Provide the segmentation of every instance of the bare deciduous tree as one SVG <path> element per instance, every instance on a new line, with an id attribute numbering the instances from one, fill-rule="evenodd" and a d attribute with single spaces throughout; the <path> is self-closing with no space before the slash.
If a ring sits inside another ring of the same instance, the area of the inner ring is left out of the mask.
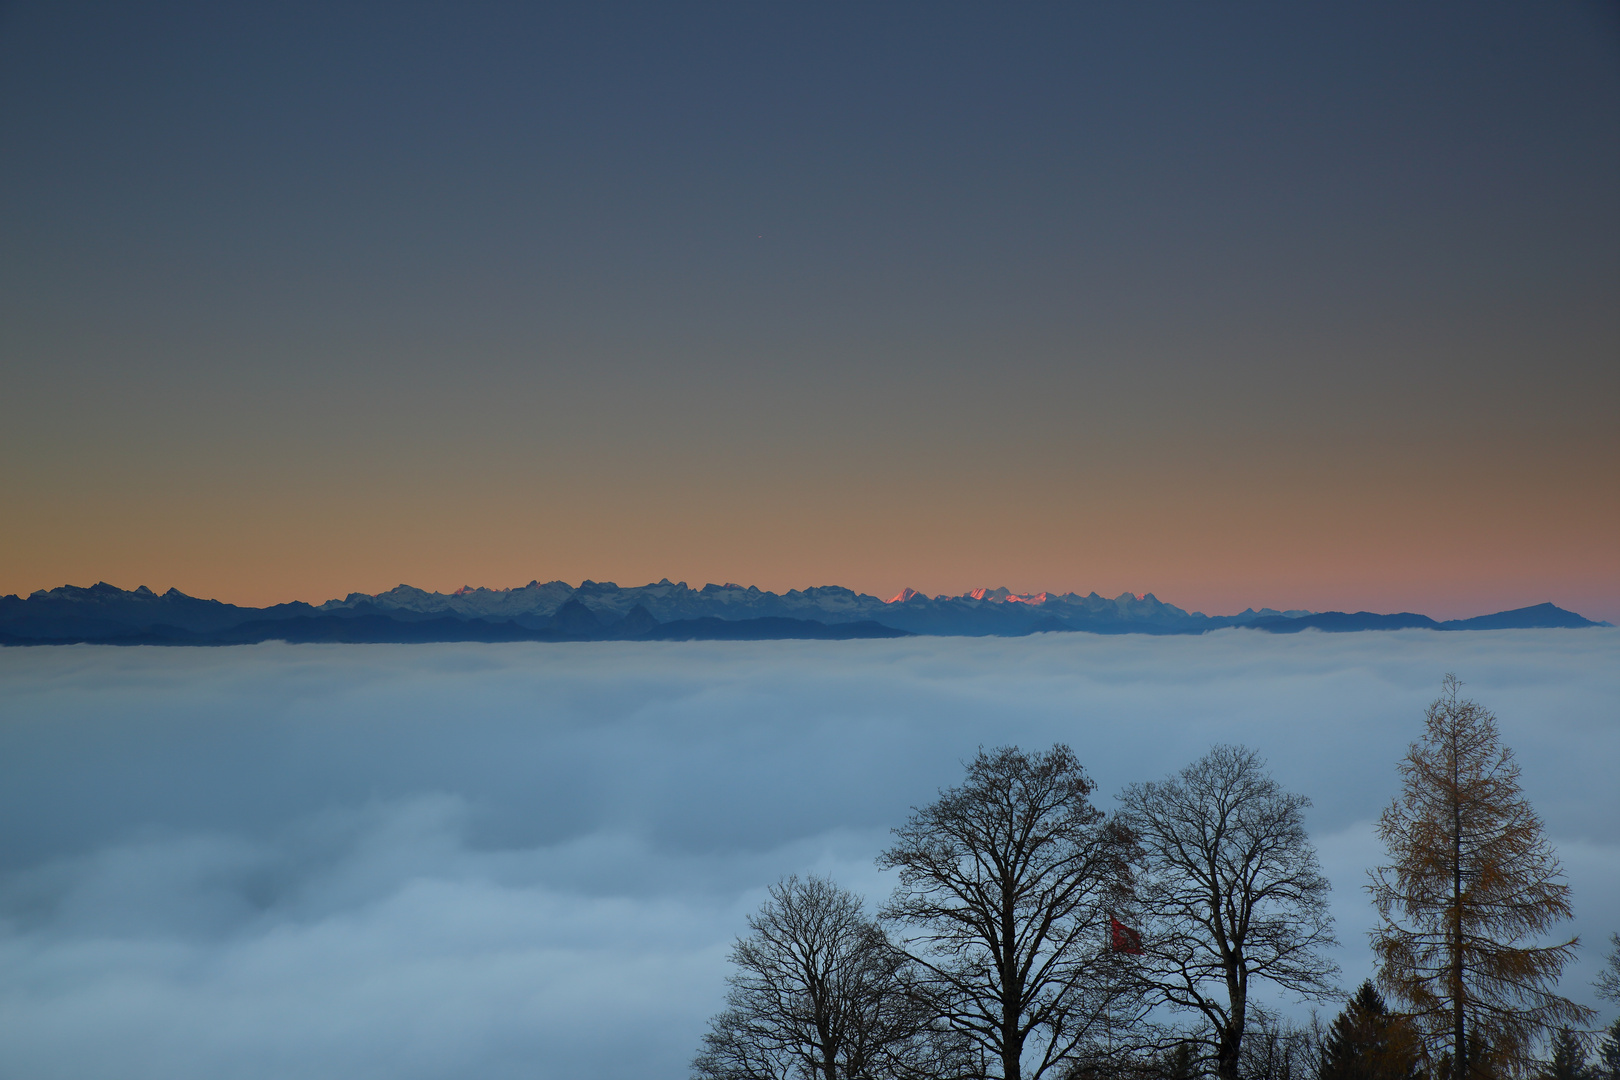
<path id="1" fill-rule="evenodd" d="M 1144 862 L 1137 889 L 1144 944 L 1137 971 L 1145 984 L 1171 1008 L 1199 1012 L 1208 1026 L 1200 1037 L 1219 1077 L 1238 1077 L 1254 984 L 1261 980 L 1307 997 L 1322 998 L 1334 992 L 1331 980 L 1338 967 L 1321 952 L 1334 942 L 1327 902 L 1329 888 L 1303 826 L 1302 810 L 1310 805 L 1308 798 L 1286 792 L 1270 777 L 1257 753 L 1242 747 L 1216 746 L 1204 757 L 1162 782 L 1132 785 L 1120 796 L 1124 821 L 1138 837 Z"/>
<path id="2" fill-rule="evenodd" d="M 940 1016 L 972 1042 L 1004 1080 L 1036 1080 L 1067 1066 L 1120 1005 L 1121 985 L 1105 947 L 1108 908 L 1125 900 L 1134 848 L 1128 831 L 1109 821 L 1089 800 L 1094 787 L 1070 749 L 1061 744 L 1044 753 L 1026 754 L 1013 746 L 976 754 L 963 786 L 950 789 L 896 830 L 897 843 L 878 858 L 880 867 L 899 870 L 900 884 L 881 914 L 910 934 L 905 942 L 924 977 L 919 986 Z"/>
<path id="3" fill-rule="evenodd" d="M 1494 716 L 1477 702 L 1458 699 L 1459 681 L 1448 673 L 1440 696 L 1427 708 L 1425 738 L 1411 746 L 1401 766 L 1403 793 L 1383 812 L 1378 829 L 1392 863 L 1371 872 L 1370 892 L 1384 924 L 1371 935 L 1383 986 L 1408 1011 L 1432 1059 L 1454 1080 L 1527 1071 L 1535 1065 L 1532 1056 L 1537 1036 L 1555 1027 L 1586 1023 L 1592 1012 L 1553 992 L 1562 968 L 1574 955 L 1578 938 L 1545 947 L 1532 941 L 1571 915 L 1568 889 L 1539 819 L 1521 793 L 1518 768 L 1509 749 L 1501 746 Z"/>
<path id="4" fill-rule="evenodd" d="M 910 1077 L 918 1067 L 948 1077 L 949 1065 L 937 1069 L 940 1047 L 929 1036 L 930 1018 L 921 1003 L 905 993 L 900 974 L 908 960 L 864 913 L 861 899 L 823 879 L 790 877 L 775 885 L 759 913 L 749 918 L 750 933 L 737 941 L 730 957 L 738 970 L 729 978 L 728 1009 L 714 1017 L 692 1071 L 701 1080 L 869 1080 Z"/>
<path id="5" fill-rule="evenodd" d="M 1240 1068 L 1244 1080 L 1316 1080 L 1320 1054 L 1318 1033 L 1311 1028 L 1285 1022 L 1257 1009 L 1258 1016 L 1243 1044 Z"/>

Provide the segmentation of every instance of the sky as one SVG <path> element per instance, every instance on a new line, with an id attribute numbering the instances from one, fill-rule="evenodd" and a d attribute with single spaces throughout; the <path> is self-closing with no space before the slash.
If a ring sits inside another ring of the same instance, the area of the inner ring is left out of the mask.
<path id="1" fill-rule="evenodd" d="M 118 4 L 13 0 L 0 5 L 0 594 L 103 580 L 259 604 L 390 588 L 520 585 L 532 579 L 716 582 L 960 593 L 974 587 L 1144 593 L 1212 614 L 1262 606 L 1468 615 L 1548 601 L 1620 622 L 1620 15 L 1613 4 L 862 5 Z"/>
<path id="2" fill-rule="evenodd" d="M 1305 823 L 1331 885 L 1342 987 L 1352 988 L 1370 973 L 1366 871 L 1384 856 L 1371 824 L 1400 789 L 1396 766 L 1448 670 L 1464 679 L 1463 693 L 1493 710 L 1564 871 L 1583 947 L 1559 989 L 1615 1019 L 1590 986 L 1620 920 L 1619 629 L 1270 635 L 1242 630 L 1169 638 L 1050 634 L 1018 639 L 927 638 L 895 641 L 242 647 L 215 649 L 72 647 L 0 650 L 0 1074 L 51 1080 L 575 1078 L 683 1077 L 709 1017 L 722 1006 L 727 951 L 774 881 L 787 874 L 825 874 L 877 904 L 895 884 L 873 861 L 911 810 L 963 778 L 963 764 L 981 746 L 1070 744 L 1097 785 L 1095 804 L 1108 811 L 1126 784 L 1165 777 L 1221 741 L 1253 746 L 1282 787 L 1313 799 Z M 1300 1020 L 1310 1005 L 1266 998 Z"/>

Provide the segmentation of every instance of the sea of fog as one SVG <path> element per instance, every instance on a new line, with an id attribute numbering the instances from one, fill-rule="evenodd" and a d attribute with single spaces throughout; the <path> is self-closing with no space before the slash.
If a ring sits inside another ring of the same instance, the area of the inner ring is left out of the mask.
<path id="1" fill-rule="evenodd" d="M 1199 637 L 1044 635 L 1028 638 L 813 642 L 0 649 L 0 1076 L 36 1078 L 631 1078 L 682 1077 L 707 1018 L 721 1004 L 727 949 L 772 882 L 788 872 L 827 874 L 877 900 L 892 886 L 871 861 L 909 810 L 962 777 L 961 763 L 979 746 L 1072 744 L 1097 782 L 1104 807 L 1124 783 L 1163 776 L 1223 740 L 1261 749 L 1281 783 L 1314 799 L 1308 824 L 1332 882 L 1346 986 L 1369 973 L 1365 869 L 1381 855 L 1370 824 L 1397 790 L 1396 764 L 1448 670 L 1497 715 L 1568 875 L 1585 950 L 1564 991 L 1585 1002 L 1608 935 L 1620 922 L 1620 629 L 1455 633 L 1268 634 L 1230 630 Z"/>

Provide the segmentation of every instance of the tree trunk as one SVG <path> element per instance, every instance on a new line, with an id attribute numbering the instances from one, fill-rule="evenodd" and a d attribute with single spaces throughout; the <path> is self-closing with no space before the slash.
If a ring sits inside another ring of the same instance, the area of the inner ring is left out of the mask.
<path id="1" fill-rule="evenodd" d="M 1216 1073 L 1223 1080 L 1237 1080 L 1239 1067 L 1241 1044 L 1241 1030 L 1228 1023 L 1220 1029 L 1217 1046 Z"/>
<path id="2" fill-rule="evenodd" d="M 1221 1080 L 1238 1080 L 1241 1049 L 1246 1023 L 1246 986 L 1242 978 L 1240 955 L 1230 952 L 1226 961 L 1226 977 L 1229 1007 L 1226 1022 L 1219 1031 L 1217 1048 L 1216 1071 Z"/>
<path id="3" fill-rule="evenodd" d="M 1021 1016 L 1021 985 L 1016 968 L 1016 957 L 1011 945 L 1016 939 L 1016 912 L 1009 896 L 1003 900 L 1002 923 L 1003 948 L 1002 1003 L 1002 1046 L 1003 1080 L 1022 1080 L 1022 1040 L 1019 1032 Z"/>
<path id="4" fill-rule="evenodd" d="M 1019 1018 L 1016 1008 L 1004 1008 L 1003 1019 L 1002 1046 L 1003 1080 L 1022 1080 L 1022 1047 L 1018 1034 Z"/>
<path id="5" fill-rule="evenodd" d="M 1453 813 L 1453 887 L 1452 906 L 1453 1000 L 1454 1080 L 1466 1080 L 1469 1075 L 1464 1014 L 1463 978 L 1464 950 L 1462 923 L 1462 852 L 1460 790 L 1461 778 L 1455 735 L 1452 741 L 1452 786 L 1451 797 Z"/>
<path id="6" fill-rule="evenodd" d="M 828 1023 L 825 1018 L 819 1018 L 817 1025 L 821 1040 L 822 1069 L 824 1076 L 824 1080 L 838 1080 L 837 1073 L 837 1055 L 838 1047 L 830 1032 Z"/>

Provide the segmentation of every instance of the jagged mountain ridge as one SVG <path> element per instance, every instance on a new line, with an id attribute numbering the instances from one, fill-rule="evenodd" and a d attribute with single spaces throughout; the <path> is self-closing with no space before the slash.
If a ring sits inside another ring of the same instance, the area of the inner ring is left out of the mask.
<path id="1" fill-rule="evenodd" d="M 500 618 L 549 617 L 571 598 L 598 612 L 621 617 L 639 604 L 661 622 L 687 618 L 813 617 L 828 623 L 865 620 L 884 608 L 883 601 L 838 586 L 818 587 L 777 594 L 729 583 L 692 589 L 684 582 L 670 582 L 667 578 L 644 586 L 622 588 L 613 582 L 584 581 L 576 588 L 563 581 L 537 582 L 511 589 L 463 588 L 451 593 L 429 592 L 404 585 L 375 595 L 358 593 L 320 605 L 318 610 L 332 612 L 373 606 L 381 610 L 397 610 L 425 614 L 453 613 L 465 618 Z"/>
<path id="2" fill-rule="evenodd" d="M 254 609 L 190 597 L 174 589 L 160 595 L 143 586 L 129 592 L 106 583 L 38 591 L 27 598 L 0 596 L 0 644 L 95 641 L 170 644 L 232 644 L 268 640 L 373 642 L 652 639 L 834 638 L 927 635 L 1013 636 L 1046 631 L 1109 633 L 1190 634 L 1236 625 L 1277 632 L 1423 628 L 1447 630 L 1603 626 L 1550 604 L 1441 623 L 1424 615 L 1261 610 L 1211 617 L 1159 601 L 1152 593 L 1105 598 L 1096 594 L 1015 594 L 1002 587 L 934 597 L 909 589 L 887 600 L 834 585 L 776 593 L 729 583 L 696 588 L 665 580 L 627 589 L 610 582 L 536 582 L 514 589 L 463 588 L 451 593 L 430 592 L 403 585 L 379 594 L 354 594 L 316 606 L 295 602 Z"/>
<path id="3" fill-rule="evenodd" d="M 707 584 L 700 589 L 666 579 L 638 587 L 621 587 L 611 582 L 583 581 L 576 589 L 561 581 L 537 582 L 511 589 L 463 588 L 451 593 L 428 592 L 403 585 L 379 594 L 353 594 L 318 606 L 324 612 L 374 608 L 425 614 L 451 613 L 467 618 L 549 617 L 571 598 L 596 611 L 620 618 L 639 604 L 660 621 L 710 617 L 729 619 L 772 617 L 813 618 L 828 624 L 873 619 L 907 629 L 954 621 L 981 622 L 986 634 L 1056 618 L 1061 623 L 1075 618 L 1149 624 L 1178 624 L 1207 618 L 1158 600 L 1153 594 L 1124 594 L 1111 600 L 1095 594 L 1012 594 L 1008 589 L 978 589 L 962 595 L 930 597 L 910 589 L 888 601 L 839 586 L 820 586 L 778 594 L 751 586 Z M 1226 617 L 1221 625 L 1240 624 L 1274 616 L 1311 614 L 1251 609 L 1239 615 Z"/>

